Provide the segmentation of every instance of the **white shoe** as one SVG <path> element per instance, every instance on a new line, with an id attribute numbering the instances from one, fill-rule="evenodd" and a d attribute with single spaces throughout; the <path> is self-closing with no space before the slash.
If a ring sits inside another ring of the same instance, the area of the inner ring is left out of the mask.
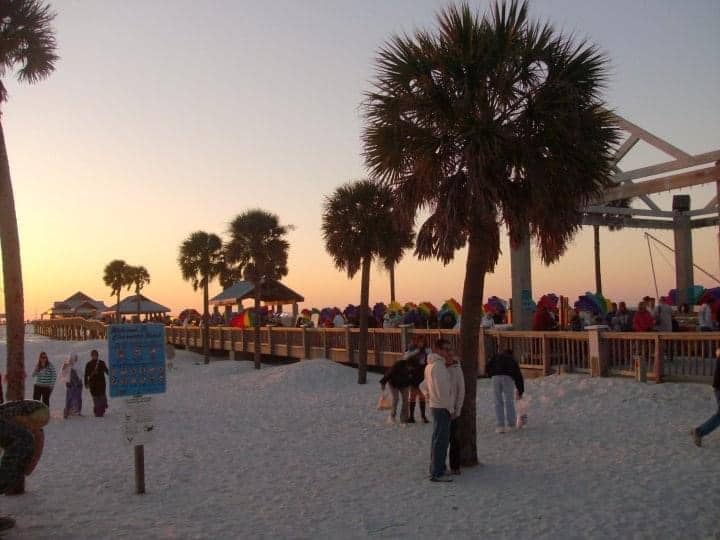
<path id="1" fill-rule="evenodd" d="M 503 434 L 506 432 L 506 428 L 504 427 L 497 427 L 495 430 L 496 433 L 499 434 Z"/>

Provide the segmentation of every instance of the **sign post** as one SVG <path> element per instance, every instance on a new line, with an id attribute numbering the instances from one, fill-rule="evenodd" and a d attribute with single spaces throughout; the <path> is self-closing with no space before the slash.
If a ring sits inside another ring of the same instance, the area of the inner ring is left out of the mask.
<path id="1" fill-rule="evenodd" d="M 136 493 L 141 494 L 145 492 L 144 445 L 152 440 L 154 432 L 154 421 L 151 408 L 151 398 L 145 394 L 166 393 L 165 330 L 162 324 L 120 324 L 110 326 L 108 332 L 110 397 L 133 396 L 126 400 L 126 411 L 123 423 L 123 434 L 125 442 L 134 446 L 135 476 Z"/>

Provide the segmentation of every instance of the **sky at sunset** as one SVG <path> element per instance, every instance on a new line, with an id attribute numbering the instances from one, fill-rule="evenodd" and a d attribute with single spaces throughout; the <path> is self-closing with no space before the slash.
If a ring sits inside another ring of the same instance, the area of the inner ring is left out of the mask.
<path id="1" fill-rule="evenodd" d="M 80 290 L 111 305 L 110 291 L 102 282 L 103 266 L 116 257 L 149 269 L 152 281 L 143 293 L 177 312 L 186 307 L 200 308 L 202 295 L 182 280 L 177 263 L 178 246 L 192 231 L 203 230 L 224 235 L 231 218 L 249 208 L 259 207 L 277 213 L 283 223 L 293 225 L 287 285 L 305 296 L 307 307 L 358 303 L 360 282 L 335 269 L 324 249 L 320 231 L 322 199 L 345 181 L 364 177 L 360 138 L 362 120 L 359 106 L 372 80 L 374 52 L 393 34 L 434 26 L 434 16 L 447 2 L 427 0 L 190 1 L 186 0 L 57 0 L 51 3 L 58 14 L 55 25 L 61 59 L 52 77 L 31 87 L 8 81 L 10 95 L 2 117 L 8 149 L 20 231 L 27 319 Z M 612 75 L 606 95 L 608 104 L 622 116 L 692 154 L 720 149 L 720 2 L 713 0 L 605 0 L 532 0 L 531 15 L 551 20 L 557 27 L 598 44 L 611 60 Z M 655 292 L 643 230 L 630 229 L 618 232 L 601 231 L 605 296 L 634 303 L 643 295 Z M 447 297 L 461 298 L 465 260 L 463 250 L 450 265 L 416 260 L 409 252 L 396 271 L 399 301 L 430 301 L 439 306 Z M 533 296 L 551 292 L 574 297 L 594 288 L 591 227 L 579 233 L 561 262 L 545 268 L 536 257 L 533 269 Z M 695 262 L 712 274 L 719 275 L 717 228 L 693 231 Z M 484 296 L 509 297 L 511 284 L 507 240 L 495 272 L 487 277 Z M 672 253 L 653 251 L 660 294 L 675 286 Z M 388 275 L 375 268 L 371 277 L 371 303 L 389 300 Z M 620 165 L 627 169 L 669 159 L 661 153 L 641 148 Z M 681 191 L 691 195 L 694 209 L 705 206 L 714 193 L 714 185 Z M 713 281 L 696 271 L 696 283 L 713 287 Z M 651 231 L 671 245 L 671 232 Z M 671 195 L 655 198 L 668 206 Z M 471 2 L 483 10 L 489 3 Z M 221 291 L 215 282 L 210 294 Z"/>

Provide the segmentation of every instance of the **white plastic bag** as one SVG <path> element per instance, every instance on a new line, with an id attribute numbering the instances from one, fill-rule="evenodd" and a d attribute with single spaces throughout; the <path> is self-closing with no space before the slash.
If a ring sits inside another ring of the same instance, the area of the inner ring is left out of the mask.
<path id="1" fill-rule="evenodd" d="M 378 400 L 377 410 L 381 411 L 386 410 L 390 410 L 392 407 L 392 403 L 389 391 L 387 389 L 383 389 L 380 396 Z"/>
<path id="2" fill-rule="evenodd" d="M 516 400 L 516 428 L 521 429 L 527 425 L 527 407 L 528 399 L 525 395 L 524 397 Z"/>

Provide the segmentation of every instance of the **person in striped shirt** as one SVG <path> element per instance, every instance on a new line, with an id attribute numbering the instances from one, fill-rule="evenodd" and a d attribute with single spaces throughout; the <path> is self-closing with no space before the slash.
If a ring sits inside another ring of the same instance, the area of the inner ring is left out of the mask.
<path id="1" fill-rule="evenodd" d="M 49 362 L 47 354 L 44 351 L 40 353 L 36 367 L 32 374 L 35 381 L 33 393 L 33 400 L 42 401 L 45 405 L 49 407 L 49 401 L 57 376 L 54 366 Z"/>

